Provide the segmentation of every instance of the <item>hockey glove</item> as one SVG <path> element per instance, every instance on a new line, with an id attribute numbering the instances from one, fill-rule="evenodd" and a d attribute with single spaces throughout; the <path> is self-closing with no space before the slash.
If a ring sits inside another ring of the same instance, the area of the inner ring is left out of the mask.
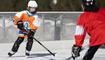
<path id="1" fill-rule="evenodd" d="M 36 31 L 34 30 L 36 29 L 31 29 L 28 33 L 28 38 L 33 38 L 34 35 Z"/>
<path id="2" fill-rule="evenodd" d="M 75 58 L 80 56 L 81 47 L 74 45 L 73 44 L 72 51 L 72 57 Z"/>
<path id="3" fill-rule="evenodd" d="M 21 20 L 17 22 L 17 28 L 21 30 L 24 30 L 24 26 L 22 21 Z"/>

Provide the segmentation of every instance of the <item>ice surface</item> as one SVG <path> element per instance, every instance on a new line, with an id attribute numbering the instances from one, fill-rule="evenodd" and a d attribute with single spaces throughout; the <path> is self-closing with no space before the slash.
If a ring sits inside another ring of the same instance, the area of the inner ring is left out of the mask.
<path id="1" fill-rule="evenodd" d="M 1 43 L 0 46 L 0 60 L 66 60 L 66 57 L 67 59 L 70 55 L 71 57 L 71 48 L 74 43 L 74 40 L 64 40 L 62 41 L 45 41 L 43 42 L 41 41 L 46 47 L 54 53 L 56 53 L 55 57 L 54 57 L 50 54 L 41 46 L 36 42 L 34 42 L 31 54 L 31 56 L 27 58 L 26 56 L 25 58 L 25 46 L 26 42 L 22 43 L 20 46 L 19 50 L 14 56 L 10 57 L 8 57 L 7 53 L 9 52 L 12 47 L 13 43 Z M 94 59 L 92 60 L 105 60 L 105 50 L 103 49 L 99 49 L 94 57 Z M 81 56 L 75 60 L 82 60 L 82 56 L 83 57 L 85 53 L 88 48 L 85 49 L 85 50 L 81 52 Z"/>

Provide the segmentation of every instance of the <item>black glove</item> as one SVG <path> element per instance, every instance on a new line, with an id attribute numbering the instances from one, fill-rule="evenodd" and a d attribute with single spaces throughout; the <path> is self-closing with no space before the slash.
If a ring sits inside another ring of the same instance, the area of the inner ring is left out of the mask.
<path id="1" fill-rule="evenodd" d="M 31 29 L 28 33 L 28 38 L 33 38 L 34 35 L 36 31 L 34 30 L 36 29 Z"/>
<path id="2" fill-rule="evenodd" d="M 72 57 L 75 58 L 80 56 L 81 48 L 81 47 L 74 45 L 73 44 L 72 51 Z"/>
<path id="3" fill-rule="evenodd" d="M 22 21 L 21 20 L 17 22 L 17 28 L 21 30 L 24 30 L 24 26 Z"/>

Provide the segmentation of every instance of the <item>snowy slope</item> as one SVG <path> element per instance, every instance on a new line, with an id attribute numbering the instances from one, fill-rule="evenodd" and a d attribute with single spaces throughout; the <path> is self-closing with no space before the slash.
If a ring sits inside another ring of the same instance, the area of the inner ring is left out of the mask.
<path id="1" fill-rule="evenodd" d="M 26 58 L 24 54 L 25 54 L 25 46 L 26 42 L 22 43 L 18 52 L 12 57 L 8 57 L 7 53 L 9 52 L 12 47 L 13 43 L 1 43 L 0 46 L 0 60 L 52 60 L 50 59 L 57 60 L 64 60 L 70 56 L 71 56 L 71 48 L 74 42 L 74 40 L 64 40 L 62 41 L 45 41 L 43 42 L 41 41 L 44 45 L 54 53 L 56 53 L 56 56 L 54 57 L 46 51 L 43 47 L 38 44 L 39 43 L 34 42 L 33 47 L 31 54 L 32 55 L 28 58 Z M 92 60 L 105 60 L 105 50 L 103 49 L 99 49 L 96 55 L 95 54 L 95 58 Z M 77 60 L 82 60 L 82 58 L 85 53 L 87 49 L 82 52 L 81 53 L 81 57 L 77 58 Z"/>

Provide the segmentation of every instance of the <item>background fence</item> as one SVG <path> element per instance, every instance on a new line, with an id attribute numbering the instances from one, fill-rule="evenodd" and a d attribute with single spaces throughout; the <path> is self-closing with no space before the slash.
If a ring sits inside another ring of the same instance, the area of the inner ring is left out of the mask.
<path id="1" fill-rule="evenodd" d="M 37 31 L 36 35 L 34 36 L 39 40 L 49 40 L 47 41 L 52 40 L 73 40 L 74 38 L 74 34 L 77 21 L 78 18 L 82 12 L 38 12 L 39 17 L 39 21 L 40 25 L 38 30 Z M 16 40 L 17 39 L 18 29 L 17 29 L 15 25 L 14 27 L 12 20 L 14 16 L 17 12 L 0 12 L 0 40 L 1 44 L 3 42 L 12 42 Z"/>

